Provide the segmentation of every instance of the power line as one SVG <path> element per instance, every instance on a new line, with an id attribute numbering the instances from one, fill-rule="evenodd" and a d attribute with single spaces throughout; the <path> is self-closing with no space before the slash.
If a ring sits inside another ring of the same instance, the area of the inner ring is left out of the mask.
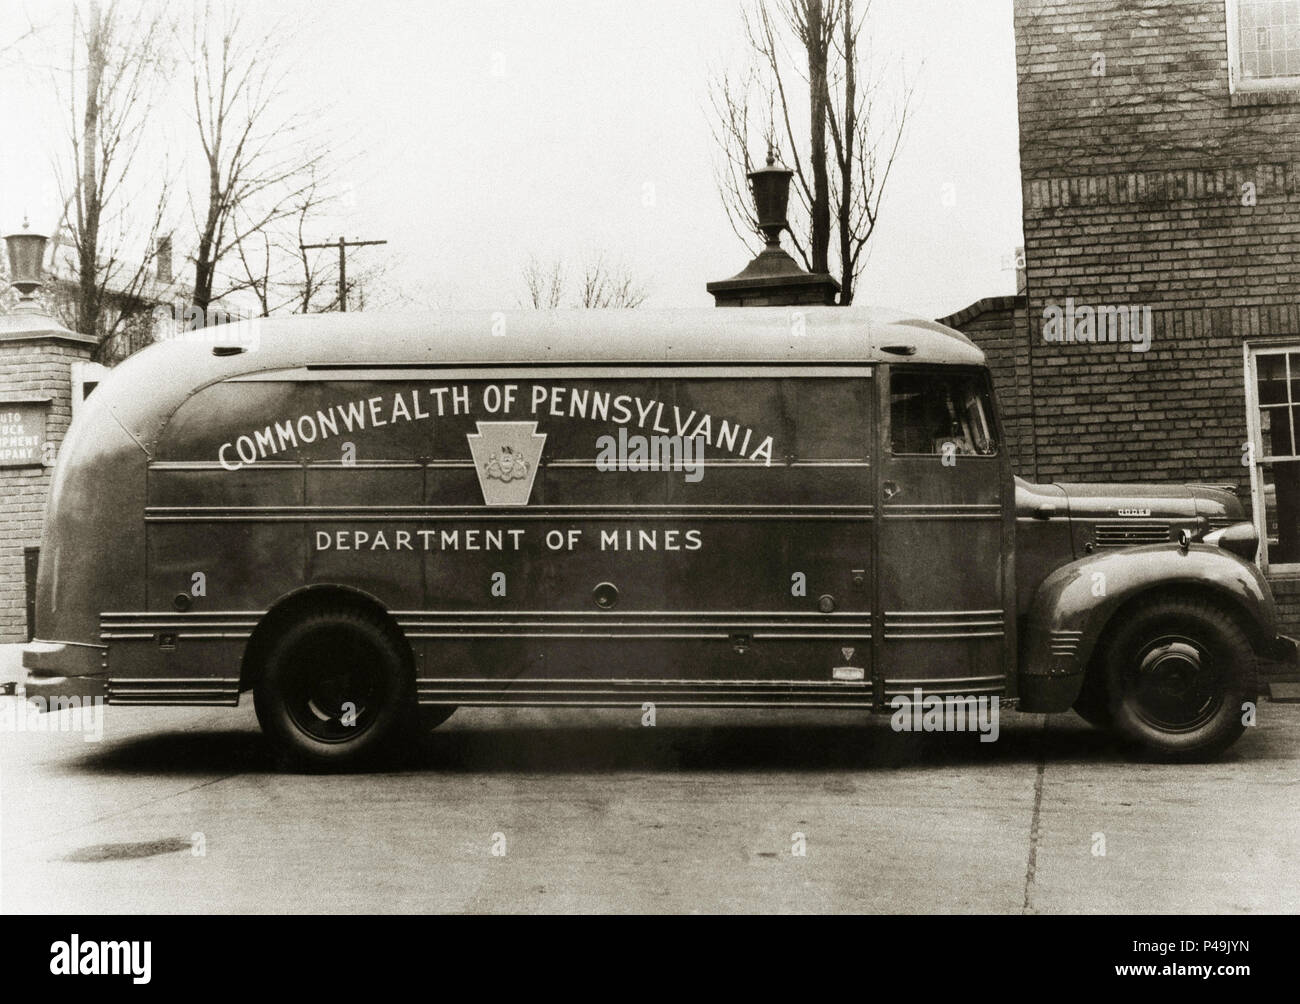
<path id="1" fill-rule="evenodd" d="M 342 311 L 347 311 L 347 248 L 354 247 L 367 247 L 371 244 L 386 244 L 388 241 L 345 241 L 341 236 L 336 243 L 332 241 L 327 244 L 298 244 L 303 251 L 310 251 L 314 248 L 321 247 L 338 247 L 338 308 Z"/>

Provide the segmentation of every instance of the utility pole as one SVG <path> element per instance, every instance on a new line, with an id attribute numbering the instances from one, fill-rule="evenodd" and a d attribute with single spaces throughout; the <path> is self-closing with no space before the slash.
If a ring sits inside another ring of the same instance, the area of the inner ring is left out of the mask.
<path id="1" fill-rule="evenodd" d="M 329 248 L 337 245 L 339 257 L 339 278 L 338 282 L 339 298 L 339 309 L 343 312 L 347 311 L 346 276 L 346 247 L 355 247 L 387 244 L 387 240 L 346 241 L 341 235 L 336 244 L 332 242 L 319 244 L 300 244 L 302 250 Z"/>

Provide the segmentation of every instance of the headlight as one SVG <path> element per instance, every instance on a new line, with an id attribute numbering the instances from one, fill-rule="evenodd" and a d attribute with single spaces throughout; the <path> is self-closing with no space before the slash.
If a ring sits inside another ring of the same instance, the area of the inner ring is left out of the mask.
<path id="1" fill-rule="evenodd" d="M 1209 533 L 1203 539 L 1203 543 L 1227 550 L 1249 561 L 1255 561 L 1259 542 L 1255 526 L 1248 522 L 1241 522 Z"/>

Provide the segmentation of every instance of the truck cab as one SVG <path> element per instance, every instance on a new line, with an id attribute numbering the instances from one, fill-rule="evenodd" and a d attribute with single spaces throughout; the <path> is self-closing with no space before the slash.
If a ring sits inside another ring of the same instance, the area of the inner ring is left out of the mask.
<path id="1" fill-rule="evenodd" d="M 1231 487 L 1203 485 L 1066 483 L 1034 484 L 1016 477 L 1016 524 L 1017 616 L 1024 627 L 1020 655 L 1025 710 L 1059 711 L 1067 702 L 1091 724 L 1116 728 L 1126 737 L 1172 759 L 1211 756 L 1233 742 L 1251 716 L 1256 695 L 1256 667 L 1259 661 L 1295 661 L 1295 643 L 1277 633 L 1275 606 L 1267 583 L 1256 563 L 1258 536 Z"/>

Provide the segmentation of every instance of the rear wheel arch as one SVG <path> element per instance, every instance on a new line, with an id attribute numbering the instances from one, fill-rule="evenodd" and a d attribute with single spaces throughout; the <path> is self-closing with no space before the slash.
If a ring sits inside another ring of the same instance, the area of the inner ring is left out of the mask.
<path id="1" fill-rule="evenodd" d="M 256 687 L 272 644 L 279 632 L 296 620 L 326 607 L 347 607 L 382 620 L 405 658 L 408 671 L 414 676 L 416 666 L 415 653 L 401 628 L 386 606 L 373 596 L 361 590 L 341 585 L 313 585 L 292 592 L 278 600 L 261 618 L 250 637 L 241 660 L 239 689 L 241 693 Z"/>

